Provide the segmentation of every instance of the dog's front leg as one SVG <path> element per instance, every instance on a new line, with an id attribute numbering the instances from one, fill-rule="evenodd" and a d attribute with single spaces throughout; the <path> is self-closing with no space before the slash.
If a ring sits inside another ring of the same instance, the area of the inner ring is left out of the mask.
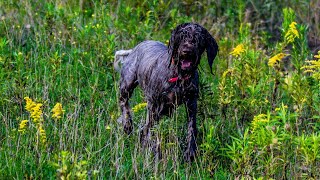
<path id="1" fill-rule="evenodd" d="M 187 142 L 187 148 L 184 156 L 186 161 L 190 162 L 193 161 L 196 155 L 197 146 L 196 145 L 196 141 L 197 131 L 196 122 L 197 104 L 197 99 L 195 98 L 190 99 L 186 100 L 185 104 L 186 106 L 188 119 L 188 123 Z"/>
<path id="2" fill-rule="evenodd" d="M 152 132 L 150 132 L 150 130 L 153 126 L 159 119 L 159 114 L 157 111 L 157 106 L 153 106 L 152 103 L 148 102 L 148 106 L 146 122 L 142 129 L 140 133 L 140 141 L 143 148 L 150 146 L 158 159 L 161 159 L 160 140 L 157 136 L 156 139 L 152 139 L 156 137 L 154 137 L 154 133 Z"/>

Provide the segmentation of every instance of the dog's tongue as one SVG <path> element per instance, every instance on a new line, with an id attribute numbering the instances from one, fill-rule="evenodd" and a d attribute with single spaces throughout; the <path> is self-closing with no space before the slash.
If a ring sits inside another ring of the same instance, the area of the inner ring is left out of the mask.
<path id="1" fill-rule="evenodd" d="M 185 60 L 183 61 L 182 62 L 181 67 L 182 69 L 186 69 L 190 67 L 191 65 L 191 61 Z"/>

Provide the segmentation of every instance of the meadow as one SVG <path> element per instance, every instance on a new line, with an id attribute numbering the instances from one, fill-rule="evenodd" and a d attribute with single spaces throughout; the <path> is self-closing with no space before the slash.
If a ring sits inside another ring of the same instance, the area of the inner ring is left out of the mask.
<path id="1" fill-rule="evenodd" d="M 320 179 L 320 23 L 320 1 L 312 0 L 260 1 L 256 0 L 196 1 L 185 0 L 178 2 L 167 0 L 118 1 L 112 0 L 105 1 L 85 0 L 74 1 L 62 0 L 7 0 L 0 3 L 0 179 Z M 132 48 L 141 41 L 151 39 L 167 43 L 174 27 L 185 22 L 196 22 L 206 27 L 219 44 L 219 52 L 213 66 L 213 75 L 211 74 L 204 54 L 200 69 L 200 97 L 198 103 L 198 156 L 193 163 L 184 162 L 185 136 L 187 125 L 184 106 L 179 108 L 172 118 L 164 117 L 152 130 L 156 138 L 161 140 L 162 159 L 156 159 L 151 149 L 143 149 L 139 143 L 139 128 L 143 125 L 146 115 L 145 103 L 142 91 L 137 88 L 130 102 L 134 116 L 134 132 L 129 136 L 124 133 L 121 125 L 116 122 L 120 112 L 118 104 L 118 85 L 119 75 L 113 68 L 114 54 L 116 50 Z"/>

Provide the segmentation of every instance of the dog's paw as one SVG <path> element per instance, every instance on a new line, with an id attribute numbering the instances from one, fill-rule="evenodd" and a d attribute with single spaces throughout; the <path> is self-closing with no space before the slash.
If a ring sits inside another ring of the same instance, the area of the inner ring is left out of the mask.
<path id="1" fill-rule="evenodd" d="M 194 160 L 196 156 L 196 150 L 193 148 L 189 148 L 185 151 L 184 156 L 185 161 L 190 163 L 190 162 L 194 161 Z"/>

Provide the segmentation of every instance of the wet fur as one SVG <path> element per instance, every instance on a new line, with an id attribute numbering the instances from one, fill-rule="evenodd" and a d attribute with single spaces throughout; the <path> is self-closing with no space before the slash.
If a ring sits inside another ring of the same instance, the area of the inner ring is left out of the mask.
<path id="1" fill-rule="evenodd" d="M 185 157 L 187 161 L 192 161 L 196 154 L 196 140 L 197 132 L 196 123 L 197 101 L 199 90 L 198 86 L 199 82 L 198 70 L 197 69 L 200 62 L 201 56 L 206 49 L 207 53 L 208 63 L 212 71 L 212 63 L 218 52 L 218 45 L 214 39 L 205 28 L 197 24 L 191 23 L 187 23 L 177 26 L 173 31 L 167 48 L 162 42 L 152 41 L 145 41 L 139 44 L 134 49 L 117 51 L 115 57 L 115 69 L 120 61 L 122 64 L 120 82 L 120 96 L 119 100 L 122 116 L 117 120 L 123 124 L 124 130 L 127 134 L 131 133 L 133 129 L 132 117 L 129 105 L 129 100 L 135 87 L 140 85 L 144 93 L 147 104 L 147 117 L 146 122 L 140 133 L 140 140 L 144 145 L 150 135 L 150 128 L 164 115 L 171 115 L 178 105 L 185 104 L 187 112 L 188 120 L 187 148 L 185 152 Z M 178 80 L 174 82 L 169 82 L 172 77 L 178 77 Z M 183 69 L 182 64 L 187 64 Z"/>

